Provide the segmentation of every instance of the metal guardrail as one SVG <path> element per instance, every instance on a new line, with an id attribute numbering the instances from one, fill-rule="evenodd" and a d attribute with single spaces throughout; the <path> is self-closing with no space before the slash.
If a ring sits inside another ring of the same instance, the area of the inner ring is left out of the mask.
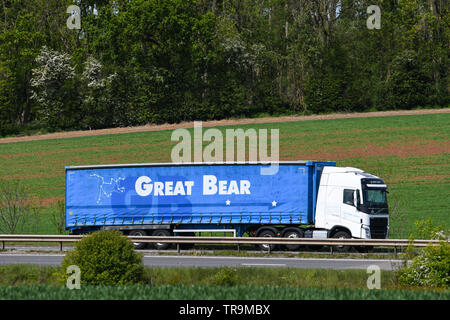
<path id="1" fill-rule="evenodd" d="M 312 245 L 331 246 L 331 252 L 333 252 L 333 247 L 338 246 L 346 246 L 373 247 L 377 246 L 382 247 L 394 247 L 395 253 L 397 248 L 410 246 L 417 247 L 425 247 L 428 245 L 438 245 L 441 240 L 421 240 L 393 239 L 337 239 L 329 238 L 325 239 L 303 238 L 283 238 L 275 237 L 271 238 L 261 237 L 209 237 L 175 236 L 127 236 L 131 241 L 142 243 L 170 243 L 177 244 L 178 251 L 180 251 L 180 244 L 233 244 L 238 246 L 242 244 L 265 245 Z M 2 249 L 5 249 L 5 242 L 56 242 L 60 243 L 60 250 L 62 250 L 63 243 L 70 242 L 75 242 L 80 240 L 88 235 L 11 235 L 0 235 L 0 242 L 2 242 Z M 268 248 L 270 252 L 270 246 Z"/>

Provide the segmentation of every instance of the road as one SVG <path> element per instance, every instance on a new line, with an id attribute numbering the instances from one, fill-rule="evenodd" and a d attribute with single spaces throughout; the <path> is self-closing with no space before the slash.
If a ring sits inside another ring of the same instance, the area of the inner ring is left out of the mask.
<path id="1" fill-rule="evenodd" d="M 400 264 L 401 260 L 363 259 L 339 259 L 317 258 L 291 258 L 269 257 L 236 257 L 214 256 L 172 256 L 146 255 L 143 257 L 144 265 L 150 267 L 278 267 L 330 269 L 365 269 L 371 265 L 375 265 L 379 266 L 381 270 L 394 270 L 396 265 Z M 64 254 L 18 254 L 0 254 L 0 265 L 13 264 L 30 264 L 55 266 L 60 265 L 64 257 Z"/>

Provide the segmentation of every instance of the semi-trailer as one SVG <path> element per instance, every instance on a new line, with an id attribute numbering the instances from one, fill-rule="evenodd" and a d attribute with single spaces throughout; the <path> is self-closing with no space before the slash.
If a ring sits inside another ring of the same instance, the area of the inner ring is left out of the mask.
<path id="1" fill-rule="evenodd" d="M 80 234 L 103 230 L 119 230 L 125 234 L 139 236 L 150 235 L 154 236 L 193 235 L 210 230 L 233 230 L 237 236 L 308 238 L 350 238 L 383 239 L 388 237 L 389 221 L 386 185 L 381 178 L 352 167 L 336 167 L 336 163 L 331 161 L 281 161 L 276 163 L 242 162 L 204 163 L 159 163 L 80 166 L 69 166 L 65 168 L 66 181 L 65 200 L 66 229 L 73 234 Z M 265 174 L 263 169 L 275 165 L 278 169 L 272 174 Z M 156 249 L 167 249 L 168 243 L 156 243 Z M 136 243 L 136 248 L 143 248 L 146 243 Z M 268 250 L 269 245 L 262 245 L 261 249 Z M 288 249 L 295 250 L 297 246 L 290 245 Z"/>

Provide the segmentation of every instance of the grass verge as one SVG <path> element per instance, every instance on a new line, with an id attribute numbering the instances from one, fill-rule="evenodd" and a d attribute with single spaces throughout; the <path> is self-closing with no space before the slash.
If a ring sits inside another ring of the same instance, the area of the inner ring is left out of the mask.
<path id="1" fill-rule="evenodd" d="M 54 275 L 58 268 L 53 266 L 19 265 L 0 266 L 0 299 L 57 299 L 145 299 L 166 300 L 175 299 L 179 300 L 236 299 L 242 300 L 261 299 L 280 300 L 323 299 L 392 299 L 396 300 L 435 299 L 450 300 L 450 290 L 429 290 L 424 288 L 399 286 L 394 271 L 381 271 L 381 290 L 368 290 L 366 285 L 368 276 L 365 270 L 336 270 L 281 268 L 145 268 L 144 280 L 139 285 L 127 286 L 87 286 L 82 284 L 80 290 L 70 290 L 58 283 Z"/>
<path id="2" fill-rule="evenodd" d="M 356 289 L 333 289 L 301 288 L 270 286 L 235 286 L 231 287 L 209 286 L 166 285 L 154 286 L 129 286 L 117 287 L 113 286 L 103 287 L 83 287 L 78 290 L 70 290 L 63 287 L 44 285 L 37 286 L 0 287 L 0 299 L 13 300 L 31 299 L 44 300 L 101 300 L 105 299 L 136 300 L 256 300 L 373 300 L 450 300 L 450 292 L 419 290 L 415 291 L 405 290 L 378 290 Z"/>

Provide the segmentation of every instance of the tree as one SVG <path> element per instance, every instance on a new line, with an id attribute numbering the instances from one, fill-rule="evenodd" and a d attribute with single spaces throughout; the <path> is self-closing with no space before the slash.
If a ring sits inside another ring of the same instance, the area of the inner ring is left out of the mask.
<path id="1" fill-rule="evenodd" d="M 27 191 L 24 186 L 17 181 L 4 181 L 0 181 L 0 231 L 4 233 L 13 234 L 24 229 L 30 215 L 31 209 Z"/>
<path id="2" fill-rule="evenodd" d="M 75 110 L 80 105 L 77 101 L 75 71 L 71 64 L 70 55 L 51 50 L 44 46 L 41 50 L 36 60 L 38 67 L 32 70 L 32 77 L 31 81 L 32 91 L 31 99 L 34 100 L 38 107 L 38 113 L 42 121 L 51 129 L 66 128 L 74 127 L 81 114 Z"/>
<path id="3" fill-rule="evenodd" d="M 85 63 L 85 67 L 81 76 L 82 106 L 84 113 L 81 127 L 90 128 L 103 128 L 111 125 L 114 114 L 114 105 L 112 101 L 112 90 L 111 83 L 117 75 L 115 73 L 105 77 L 101 62 L 90 56 Z"/>

